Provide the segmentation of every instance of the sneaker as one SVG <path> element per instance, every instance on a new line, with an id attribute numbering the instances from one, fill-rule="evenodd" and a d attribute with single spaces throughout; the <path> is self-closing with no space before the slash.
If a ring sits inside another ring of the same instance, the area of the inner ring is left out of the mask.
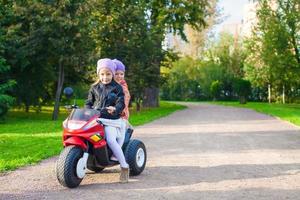
<path id="1" fill-rule="evenodd" d="M 128 183 L 129 181 L 129 168 L 125 168 L 121 167 L 120 178 L 120 183 Z"/>
<path id="2" fill-rule="evenodd" d="M 113 154 L 110 158 L 111 161 L 118 161 L 118 160 Z"/>

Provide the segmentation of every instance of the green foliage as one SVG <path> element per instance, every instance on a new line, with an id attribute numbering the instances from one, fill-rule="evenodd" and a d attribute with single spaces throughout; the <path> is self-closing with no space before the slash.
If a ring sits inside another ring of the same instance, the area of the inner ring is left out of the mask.
<path id="1" fill-rule="evenodd" d="M 248 96 L 251 94 L 251 83 L 247 80 L 240 79 L 236 79 L 234 82 L 233 87 L 234 91 L 238 94 L 240 101 L 241 104 L 245 104 L 247 101 Z"/>
<path id="2" fill-rule="evenodd" d="M 96 8 L 92 14 L 92 20 L 96 27 L 92 30 L 92 35 L 98 45 L 97 53 L 102 57 L 116 58 L 122 61 L 126 67 L 126 77 L 132 97 L 138 102 L 142 99 L 143 93 L 143 89 L 153 79 L 158 79 L 154 72 L 153 74 L 154 68 L 150 63 L 151 54 L 153 53 L 154 49 L 152 49 L 150 37 L 148 29 L 147 20 L 145 16 L 145 4 L 142 0 L 135 3 L 131 1 L 116 1 L 100 0 L 95 5 Z"/>
<path id="3" fill-rule="evenodd" d="M 189 24 L 198 29 L 203 28 L 207 9 L 206 0 L 196 1 L 159 1 L 155 0 L 151 1 L 146 1 L 142 0 L 133 2 L 128 0 L 115 1 L 101 0 L 94 5 L 98 8 L 92 13 L 96 29 L 93 31 L 93 35 L 99 47 L 98 51 L 101 57 L 106 57 L 117 58 L 124 62 L 127 67 L 127 74 L 130 90 L 137 102 L 140 102 L 143 98 L 145 106 L 148 98 L 144 98 L 144 92 L 146 88 L 158 88 L 161 82 L 160 73 L 160 67 L 161 63 L 168 54 L 162 48 L 162 44 L 166 32 L 171 30 L 175 33 L 179 33 L 185 39 L 184 28 L 184 24 Z"/>
<path id="4" fill-rule="evenodd" d="M 259 3 L 259 8 L 257 12 L 258 22 L 251 37 L 246 43 L 248 54 L 246 62 L 247 62 L 245 70 L 246 72 L 246 77 L 254 86 L 261 87 L 265 87 L 270 83 L 275 90 L 275 94 L 281 94 L 282 87 L 286 87 L 286 94 L 290 93 L 289 91 L 296 87 L 297 88 L 300 84 L 299 79 L 300 81 L 300 60 L 299 53 L 300 31 L 299 27 L 300 19 L 299 11 L 300 5 L 299 0 L 277 0 L 272 3 L 266 0 L 261 0 Z"/>
<path id="5" fill-rule="evenodd" d="M 245 52 L 242 46 L 241 40 L 233 37 L 234 36 L 230 34 L 225 32 L 220 34 L 220 36 L 219 40 L 211 44 L 208 50 L 207 56 L 209 60 L 215 63 L 220 65 L 220 67 L 224 68 L 224 72 L 227 73 L 226 77 L 230 78 L 232 77 L 236 78 L 240 78 L 244 76 L 243 66 L 245 58 Z"/>
<path id="6" fill-rule="evenodd" d="M 35 163 L 50 156 L 56 155 L 62 150 L 62 142 L 61 138 L 62 130 L 61 124 L 63 119 L 67 116 L 67 112 L 63 112 L 58 121 L 50 121 L 51 115 L 52 107 L 42 107 L 43 111 L 40 113 L 35 113 L 35 111 L 30 109 L 28 113 L 25 113 L 19 110 L 9 111 L 6 123 L 0 126 L 0 172 L 15 169 L 22 166 Z M 139 112 L 131 112 L 130 122 L 135 126 L 140 125 L 153 120 L 167 115 L 179 109 L 183 109 L 185 107 L 167 102 L 162 102 L 161 107 L 152 109 L 146 109 Z M 81 100 L 80 103 L 84 103 Z"/>
<path id="7" fill-rule="evenodd" d="M 4 58 L 3 52 L 4 48 L 3 44 L 6 38 L 6 31 L 4 27 L 7 22 L 10 18 L 11 14 L 10 9 L 12 4 L 11 3 L 13 2 L 8 2 L 5 6 L 3 1 L 0 1 L 0 120 L 3 120 L 4 116 L 7 112 L 9 108 L 13 103 L 13 98 L 9 93 L 15 84 L 15 81 L 9 79 L 8 74 L 10 68 L 7 64 Z"/>
<path id="8" fill-rule="evenodd" d="M 201 93 L 200 86 L 198 81 L 199 77 L 198 65 L 197 61 L 196 61 L 191 58 L 187 57 L 179 60 L 173 63 L 173 67 L 166 74 L 166 81 L 162 87 L 162 92 L 161 96 L 165 99 L 180 100 L 195 100 L 200 99 Z M 167 68 L 163 70 L 168 70 Z"/>
<path id="9" fill-rule="evenodd" d="M 213 82 L 217 80 L 221 83 L 222 83 L 222 90 L 224 87 L 223 83 L 225 82 L 227 77 L 226 78 L 225 68 L 221 67 L 218 63 L 211 61 L 200 61 L 199 77 L 199 83 L 201 87 L 201 91 L 203 92 L 204 99 L 207 99 L 213 97 L 213 96 L 211 93 L 211 86 Z"/>
<path id="10" fill-rule="evenodd" d="M 220 97 L 221 89 L 221 84 L 219 80 L 215 80 L 217 81 L 214 81 L 211 83 L 210 90 L 212 96 L 214 100 L 216 100 Z"/>
<path id="11" fill-rule="evenodd" d="M 171 69 L 163 71 L 168 80 L 163 84 L 161 97 L 165 99 L 184 100 L 204 100 L 212 97 L 214 98 L 229 99 L 235 98 L 233 88 L 234 80 L 244 77 L 244 69 L 245 52 L 240 41 L 236 41 L 231 35 L 225 33 L 221 35 L 219 40 L 213 43 L 209 44 L 206 53 L 201 60 L 195 60 L 185 57 L 173 63 Z"/>
<path id="12" fill-rule="evenodd" d="M 9 69 L 9 68 L 5 63 L 3 58 L 1 58 L 1 53 L 0 55 L 0 79 L 1 77 L 0 86 L 0 120 L 3 120 L 4 116 L 7 112 L 9 108 L 13 103 L 14 100 L 12 96 L 7 93 L 12 89 L 12 88 L 15 84 L 15 81 L 9 80 L 7 78 L 7 73 Z M 0 36 L 1 38 L 1 34 Z"/>
<path id="13" fill-rule="evenodd" d="M 77 0 L 75 1 L 33 1 L 16 1 L 11 8 L 11 17 L 4 25 L 6 31 L 6 36 L 4 42 L 4 54 L 7 62 L 11 67 L 10 76 L 16 80 L 17 84 L 13 92 L 16 97 L 17 105 L 25 105 L 27 111 L 31 105 L 39 107 L 48 101 L 52 101 L 55 95 L 57 83 L 58 71 L 59 66 L 63 66 L 63 82 L 69 84 L 75 83 L 79 80 L 83 80 L 86 73 L 84 67 L 88 64 L 94 48 L 92 40 L 89 35 L 90 31 L 90 22 L 88 18 L 88 14 L 90 9 L 88 1 Z"/>
<path id="14" fill-rule="evenodd" d="M 162 43 L 166 32 L 171 30 L 185 38 L 183 30 L 186 23 L 197 29 L 204 27 L 208 7 L 207 0 L 195 1 L 145 1 L 115 0 L 111 1 L 105 0 L 96 1 L 90 0 L 37 1 L 33 0 L 23 1 L 1 1 L 1 25 L 4 37 L 1 41 L 3 48 L 3 57 L 11 68 L 8 77 L 16 80 L 17 84 L 12 93 L 16 98 L 16 105 L 23 106 L 28 111 L 30 106 L 35 106 L 39 111 L 41 106 L 51 102 L 55 98 L 57 109 L 63 85 L 76 85 L 80 83 L 89 84 L 93 81 L 96 61 L 101 57 L 117 58 L 123 61 L 127 67 L 127 76 L 132 97 L 139 103 L 144 99 L 144 90 L 148 88 L 158 88 L 160 83 L 160 65 L 168 53 L 162 49 Z"/>

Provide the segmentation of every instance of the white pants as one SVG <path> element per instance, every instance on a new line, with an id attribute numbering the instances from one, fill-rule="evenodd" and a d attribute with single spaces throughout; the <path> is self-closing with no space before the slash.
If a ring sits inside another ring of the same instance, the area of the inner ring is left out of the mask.
<path id="1" fill-rule="evenodd" d="M 128 164 L 127 163 L 123 152 L 121 148 L 124 142 L 125 136 L 125 127 L 126 125 L 122 119 L 113 120 L 100 118 L 100 120 L 104 125 L 106 140 L 115 157 L 117 158 L 122 168 L 128 168 Z"/>

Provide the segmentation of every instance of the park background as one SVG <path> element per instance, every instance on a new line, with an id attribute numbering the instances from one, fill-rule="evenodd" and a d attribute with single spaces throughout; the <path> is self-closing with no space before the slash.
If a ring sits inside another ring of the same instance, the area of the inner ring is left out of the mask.
<path id="1" fill-rule="evenodd" d="M 0 0 L 0 114 L 1 118 L 0 131 L 0 171 L 4 171 L 35 162 L 56 154 L 61 150 L 61 123 L 68 113 L 62 106 L 73 102 L 65 98 L 62 93 L 64 87 L 71 86 L 74 90 L 78 105 L 83 106 L 89 87 L 96 79 L 96 61 L 102 57 L 117 58 L 127 66 L 126 77 L 132 97 L 132 116 L 130 120 L 132 124 L 139 125 L 184 107 L 163 101 L 202 101 L 226 105 L 247 107 L 276 116 L 299 125 L 300 79 L 300 3 L 296 0 L 277 0 L 243 1 L 243 16 L 240 22 L 231 24 L 222 23 L 228 18 L 219 1 L 196 0 L 184 1 L 140 0 L 136 1 L 126 0 L 38 0 L 20 1 Z"/>

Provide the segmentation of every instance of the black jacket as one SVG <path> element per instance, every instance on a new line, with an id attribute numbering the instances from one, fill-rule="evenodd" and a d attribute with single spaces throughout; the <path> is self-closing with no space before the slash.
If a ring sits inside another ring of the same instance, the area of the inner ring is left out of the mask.
<path id="1" fill-rule="evenodd" d="M 124 99 L 124 95 L 123 91 L 122 86 L 121 86 L 113 80 L 112 79 L 112 83 L 106 84 L 99 83 L 95 85 L 91 86 L 91 87 L 88 94 L 88 98 L 85 103 L 86 107 L 96 109 L 101 111 L 101 115 L 99 115 L 103 118 L 110 119 L 116 119 L 120 118 L 121 113 L 123 110 L 125 106 Z M 116 110 L 113 114 L 109 114 L 106 109 L 102 109 L 109 106 L 113 106 L 117 109 Z"/>

